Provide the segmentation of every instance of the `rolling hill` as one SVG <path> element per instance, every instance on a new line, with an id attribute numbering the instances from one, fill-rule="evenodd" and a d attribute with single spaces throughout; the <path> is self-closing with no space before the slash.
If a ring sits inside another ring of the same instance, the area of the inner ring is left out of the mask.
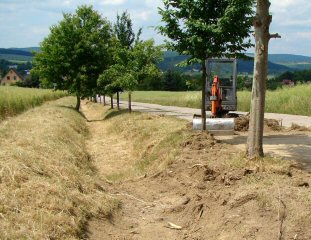
<path id="1" fill-rule="evenodd" d="M 311 69 L 311 57 L 299 55 L 289 54 L 269 54 L 269 74 L 277 74 L 282 73 L 286 71 L 291 71 L 298 70 Z M 16 63 L 20 63 L 31 62 L 33 57 L 33 52 L 41 51 L 39 47 L 29 47 L 27 48 L 0 48 L 0 59 L 1 59 Z M 187 59 L 189 57 L 184 55 L 180 55 L 176 52 L 170 51 L 164 51 L 163 54 L 164 60 L 158 64 L 159 68 L 163 71 L 165 71 L 169 69 L 173 69 L 184 72 L 198 72 L 201 67 L 197 64 L 181 68 L 175 65 Z M 238 71 L 242 72 L 253 73 L 253 60 L 239 60 L 238 65 Z M 253 58 L 254 54 L 247 54 L 249 56 Z"/>
<path id="2" fill-rule="evenodd" d="M 173 69 L 184 72 L 195 72 L 199 71 L 200 67 L 199 63 L 194 65 L 181 68 L 180 67 L 176 67 L 176 63 L 177 64 L 189 58 L 189 56 L 181 55 L 175 52 L 169 51 L 165 51 L 163 57 L 164 55 L 164 60 L 158 64 L 159 68 L 163 71 L 165 71 L 169 69 Z M 287 71 L 293 70 L 293 69 L 285 65 L 276 63 L 269 61 L 268 66 L 270 75 L 271 74 L 276 74 L 281 73 Z M 251 73 L 253 72 L 254 64 L 253 60 L 238 60 L 238 72 L 244 72 Z"/>

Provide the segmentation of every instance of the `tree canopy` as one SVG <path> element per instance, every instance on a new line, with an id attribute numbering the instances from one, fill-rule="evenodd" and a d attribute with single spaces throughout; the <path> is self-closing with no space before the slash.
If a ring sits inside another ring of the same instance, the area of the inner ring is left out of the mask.
<path id="1" fill-rule="evenodd" d="M 74 14 L 63 14 L 63 20 L 51 27 L 50 33 L 41 44 L 41 52 L 36 54 L 34 60 L 35 70 L 47 84 L 56 84 L 56 89 L 67 90 L 72 93 L 75 93 L 77 97 L 77 104 L 76 109 L 78 110 L 80 106 L 80 96 L 90 96 L 97 89 L 97 78 L 109 65 L 109 49 L 112 29 L 109 22 L 105 19 L 96 11 L 90 6 L 80 6 Z"/>
<path id="2" fill-rule="evenodd" d="M 185 55 L 191 55 L 191 59 L 196 59 L 203 60 L 209 57 L 235 56 L 252 46 L 250 40 L 246 40 L 250 35 L 250 29 L 252 25 L 253 5 L 254 0 L 238 0 L 234 1 L 222 0 L 164 0 L 164 9 L 160 8 L 159 12 L 162 17 L 162 21 L 164 25 L 158 28 L 160 33 L 171 39 L 167 44 L 169 48 Z"/>

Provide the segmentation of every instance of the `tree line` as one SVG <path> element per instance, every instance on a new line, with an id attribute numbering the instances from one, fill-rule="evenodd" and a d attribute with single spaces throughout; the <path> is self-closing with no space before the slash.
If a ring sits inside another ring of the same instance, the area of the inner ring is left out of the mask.
<path id="1" fill-rule="evenodd" d="M 35 69 L 46 82 L 52 84 L 58 89 L 64 89 L 76 94 L 77 102 L 76 109 L 79 110 L 81 97 L 90 96 L 97 94 L 112 95 L 122 90 L 127 91 L 131 103 L 131 94 L 137 87 L 141 81 L 147 77 L 155 78 L 161 73 L 155 65 L 161 57 L 161 47 L 154 46 L 154 40 L 140 41 L 141 29 L 135 34 L 132 29 L 132 23 L 127 12 L 117 17 L 117 22 L 113 25 L 91 7 L 82 6 L 73 14 L 64 14 L 64 19 L 56 25 L 51 27 L 51 33 L 41 44 L 41 52 L 36 54 L 34 62 Z M 180 54 L 190 56 L 181 65 L 190 65 L 194 63 L 200 63 L 202 71 L 201 79 L 202 89 L 202 105 L 201 109 L 203 130 L 206 131 L 206 118 L 205 93 L 207 73 L 205 62 L 207 58 L 236 57 L 236 58 L 245 57 L 246 50 L 253 45 L 250 39 L 252 25 L 255 31 L 255 61 L 250 118 L 250 129 L 247 142 L 247 153 L 248 157 L 263 156 L 262 139 L 268 59 L 268 47 L 270 38 L 279 38 L 279 34 L 270 34 L 268 30 L 273 17 L 269 14 L 270 0 L 256 0 L 256 14 L 253 9 L 255 0 L 224 1 L 220 0 L 204 0 L 163 0 L 164 7 L 158 9 L 162 19 L 162 25 L 157 28 L 160 33 L 168 39 L 166 46 L 168 50 L 176 51 Z"/>
<path id="2" fill-rule="evenodd" d="M 130 16 L 126 11 L 117 16 L 116 23 L 113 24 L 94 10 L 92 6 L 83 5 L 77 8 L 76 12 L 63 14 L 63 20 L 50 28 L 50 33 L 43 41 L 40 46 L 41 52 L 36 53 L 33 62 L 34 66 L 33 71 L 41 77 L 41 81 L 43 85 L 53 87 L 60 90 L 67 90 L 71 93 L 75 94 L 77 99 L 76 109 L 79 110 L 80 106 L 80 99 L 98 94 L 111 96 L 122 91 L 127 91 L 130 101 L 132 92 L 146 79 L 158 79 L 161 73 L 156 64 L 160 60 L 162 55 L 161 46 L 155 46 L 153 39 L 144 41 L 140 39 L 141 29 L 135 34 Z"/>

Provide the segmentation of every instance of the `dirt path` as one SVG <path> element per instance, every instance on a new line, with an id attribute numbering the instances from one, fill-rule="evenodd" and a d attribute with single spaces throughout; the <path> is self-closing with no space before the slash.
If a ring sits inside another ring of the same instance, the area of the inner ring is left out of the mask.
<path id="1" fill-rule="evenodd" d="M 164 227 L 165 221 L 170 221 L 174 222 L 176 219 L 165 214 L 166 209 L 171 208 L 174 202 L 183 201 L 183 196 L 167 193 L 167 186 L 158 186 L 159 184 L 155 181 L 156 188 L 151 187 L 149 182 L 145 186 L 143 179 L 138 179 L 137 181 L 133 180 L 123 182 L 119 184 L 112 184 L 108 192 L 122 201 L 122 210 L 107 222 L 106 220 L 102 221 L 94 221 L 90 223 L 90 239 L 180 239 L 181 232 Z M 104 178 L 121 173 L 126 167 L 131 165 L 131 150 L 122 139 L 115 139 L 103 137 L 107 134 L 108 125 L 102 121 L 102 113 L 93 109 L 92 105 L 88 106 L 87 102 L 82 102 L 82 111 L 88 120 L 88 125 L 90 133 L 90 137 L 87 143 L 88 151 L 95 163 L 96 167 Z"/>

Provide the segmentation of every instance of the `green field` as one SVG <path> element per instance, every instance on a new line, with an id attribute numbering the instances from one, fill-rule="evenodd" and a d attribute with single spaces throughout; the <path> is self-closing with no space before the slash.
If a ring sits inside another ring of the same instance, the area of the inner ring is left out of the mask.
<path id="1" fill-rule="evenodd" d="M 0 120 L 6 119 L 4 118 L 8 117 L 13 116 L 24 111 L 28 109 L 42 104 L 43 102 L 60 98 L 67 95 L 67 93 L 59 91 L 55 92 L 51 90 L 37 89 L 33 89 L 14 87 L 4 86 L 0 86 Z"/>
<path id="2" fill-rule="evenodd" d="M 274 91 L 267 91 L 266 102 L 266 112 L 283 113 L 290 114 L 311 116 L 311 84 L 307 85 L 299 85 L 295 87 L 291 88 L 285 88 Z M 153 103 L 163 105 L 186 107 L 195 108 L 200 108 L 201 96 L 201 92 L 175 92 L 153 91 L 137 91 L 133 93 L 133 101 L 140 102 Z M 250 110 L 250 104 L 251 92 L 247 91 L 238 92 L 238 110 L 246 112 Z M 125 93 L 120 95 L 122 100 L 127 100 L 127 94 Z"/>

